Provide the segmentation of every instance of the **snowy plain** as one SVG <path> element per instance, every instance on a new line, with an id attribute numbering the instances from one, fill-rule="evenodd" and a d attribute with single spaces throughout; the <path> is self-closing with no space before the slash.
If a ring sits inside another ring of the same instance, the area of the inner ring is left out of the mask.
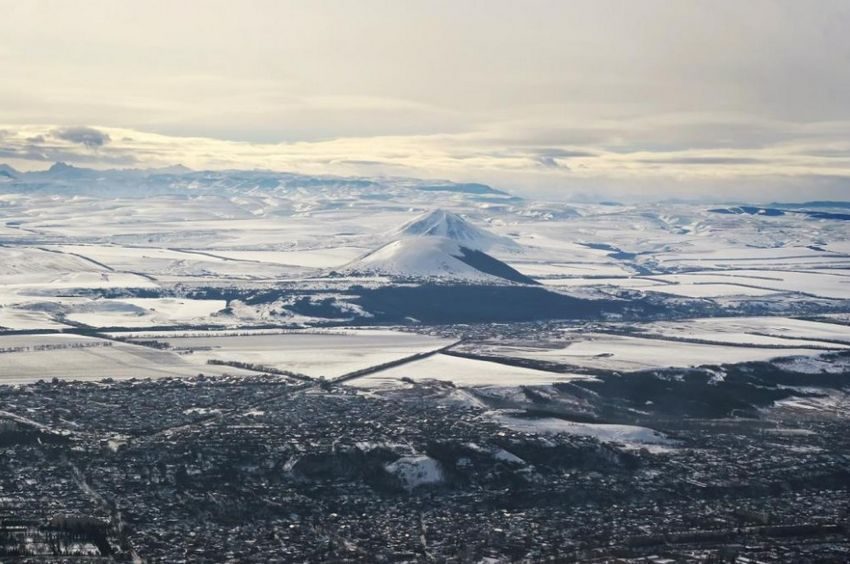
<path id="1" fill-rule="evenodd" d="M 621 370 L 763 360 L 789 356 L 814 359 L 826 350 L 842 351 L 850 342 L 846 302 L 850 301 L 850 222 L 789 213 L 774 216 L 715 212 L 711 206 L 694 203 L 601 204 L 537 202 L 478 185 L 391 178 L 347 179 L 254 171 L 202 171 L 160 175 L 57 167 L 56 171 L 5 183 L 0 187 L 0 347 L 17 332 L 97 331 L 109 327 L 112 336 L 168 331 L 155 336 L 174 348 L 161 351 L 125 344 L 75 351 L 76 363 L 93 362 L 91 372 L 65 370 L 69 378 L 112 374 L 94 352 L 115 356 L 136 355 L 138 376 L 213 370 L 206 361 L 241 362 L 330 377 L 444 346 L 449 338 L 418 335 L 414 318 L 403 334 L 274 336 L 249 333 L 257 328 L 289 330 L 321 322 L 313 313 L 350 286 L 391 285 L 394 272 L 439 278 L 441 269 L 472 283 L 495 282 L 467 263 L 455 263 L 459 242 L 485 252 L 553 291 L 582 298 L 656 300 L 671 307 L 737 307 L 734 317 L 663 320 L 632 324 L 626 336 L 617 318 L 584 330 L 539 334 L 537 343 L 479 344 L 472 348 L 497 356 L 565 363 L 586 369 Z M 466 386 L 559 382 L 574 376 L 478 360 L 438 355 L 363 377 L 361 384 L 378 386 L 401 379 L 447 379 Z M 286 286 L 317 297 L 315 307 L 295 311 L 296 297 L 258 304 L 251 296 Z M 3 377 L 38 378 L 38 362 L 21 358 L 0 368 Z M 811 311 L 835 315 L 833 324 L 797 319 Z M 43 351 L 43 377 L 55 375 L 55 354 Z M 345 277 L 346 266 L 371 264 L 381 274 L 357 272 Z M 348 303 L 339 323 L 369 314 Z M 739 311 L 753 304 L 772 314 L 743 318 Z M 209 289 L 243 291 L 246 296 L 231 300 Z M 233 331 L 228 336 L 206 333 L 212 329 Z M 125 366 L 111 371 L 123 375 L 133 372 Z M 439 264 L 416 261 L 439 256 Z M 196 337 L 176 337 L 192 330 Z"/>

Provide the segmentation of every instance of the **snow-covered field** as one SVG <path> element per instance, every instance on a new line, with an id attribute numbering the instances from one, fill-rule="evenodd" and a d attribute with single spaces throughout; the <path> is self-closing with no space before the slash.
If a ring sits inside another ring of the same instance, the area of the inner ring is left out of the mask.
<path id="1" fill-rule="evenodd" d="M 46 312 L 40 311 L 29 311 L 16 307 L 8 307 L 4 306 L 0 308 L 0 328 L 23 330 L 54 329 L 60 329 L 68 327 L 67 325 L 56 321 Z"/>
<path id="2" fill-rule="evenodd" d="M 725 296 L 762 296 L 779 293 L 773 290 L 752 287 L 736 284 L 727 284 L 693 283 L 684 282 L 675 284 L 665 284 L 643 288 L 647 291 L 696 298 L 709 298 Z"/>
<path id="3" fill-rule="evenodd" d="M 789 398 L 775 402 L 775 407 L 793 410 L 804 413 L 808 411 L 825 412 L 832 412 L 840 416 L 846 416 L 847 410 L 850 409 L 850 394 L 844 391 L 838 390 L 825 390 L 824 389 L 799 389 L 807 396 Z"/>
<path id="4" fill-rule="evenodd" d="M 648 334 L 677 338 L 686 338 L 717 342 L 725 342 L 741 344 L 755 344 L 791 347 L 800 346 L 843 348 L 850 345 L 850 325 L 797 319 L 776 316 L 778 317 L 739 317 L 705 318 L 673 322 L 659 322 L 641 325 L 638 329 Z"/>
<path id="5" fill-rule="evenodd" d="M 347 373 L 444 347 L 453 341 L 418 334 L 373 330 L 352 330 L 344 333 L 322 332 L 309 333 L 255 334 L 240 336 L 156 337 L 158 341 L 168 344 L 172 350 L 185 353 L 195 361 L 204 363 L 208 360 L 231 361 L 246 363 L 317 377 L 335 378 Z"/>
<path id="6" fill-rule="evenodd" d="M 70 380 L 87 380 L 145 378 L 180 377 L 193 376 L 201 373 L 213 375 L 222 374 L 243 375 L 251 372 L 243 370 L 217 366 L 200 366 L 173 352 L 153 349 L 132 344 L 113 342 L 95 338 L 67 335 L 13 335 L 0 337 L 0 384 L 22 384 L 55 378 Z"/>
<path id="7" fill-rule="evenodd" d="M 789 356 L 813 356 L 824 350 L 804 348 L 792 342 L 784 348 L 772 348 L 684 342 L 671 340 L 595 333 L 582 333 L 571 337 L 564 346 L 556 348 L 540 348 L 528 346 L 486 347 L 487 354 L 561 363 L 583 368 L 622 371 L 632 371 L 655 368 L 727 364 L 754 361 L 760 361 Z"/>
<path id="8" fill-rule="evenodd" d="M 167 298 L 127 298 L 119 300 L 98 300 L 78 305 L 70 309 L 66 319 L 93 327 L 143 327 L 177 325 L 196 325 L 217 322 L 212 316 L 226 307 L 226 300 L 202 300 Z"/>
<path id="9" fill-rule="evenodd" d="M 456 385 L 466 387 L 489 386 L 513 386 L 528 385 L 537 386 L 585 378 L 588 376 L 569 374 L 562 374 L 442 354 L 438 354 L 427 358 L 378 372 L 350 382 L 353 386 L 369 388 L 391 387 L 399 384 L 405 378 L 415 381 L 428 380 L 437 380 L 451 382 Z"/>
<path id="10" fill-rule="evenodd" d="M 342 286 L 393 284 L 393 273 L 432 281 L 447 273 L 477 283 L 505 283 L 473 261 L 458 261 L 461 247 L 487 252 L 498 269 L 501 261 L 556 292 L 583 297 L 659 300 L 674 309 L 695 302 L 721 310 L 733 303 L 739 316 L 751 302 L 772 313 L 806 315 L 808 308 L 850 318 L 850 222 L 792 213 L 756 214 L 711 211 L 712 206 L 680 203 L 621 205 L 536 202 L 478 185 L 396 178 L 346 179 L 251 171 L 176 173 L 159 177 L 131 171 L 90 171 L 57 166 L 55 171 L 4 183 L 0 195 L 0 331 L 58 331 L 76 326 L 145 329 L 226 327 L 238 331 L 254 326 L 298 327 L 320 323 L 313 313 Z M 850 344 L 849 327 L 781 318 L 723 318 L 647 324 L 630 336 L 608 335 L 603 328 L 589 333 L 540 335 L 549 344 L 494 347 L 488 354 L 554 361 L 586 368 L 618 370 L 762 360 L 783 356 L 806 358 Z M 193 350 L 189 355 L 138 353 L 137 373 L 162 374 L 161 368 L 187 374 L 210 359 L 251 363 L 330 377 L 442 346 L 444 340 L 413 335 L 324 335 L 168 338 L 172 347 Z M 406 377 L 413 379 L 447 379 L 463 385 L 514 385 L 509 383 L 550 383 L 570 376 L 439 355 L 381 372 L 359 381 L 360 385 L 381 385 Z M 71 352 L 65 372 L 88 378 L 82 364 L 92 362 L 92 374 L 105 374 L 108 361 L 118 365 L 129 352 L 119 345 Z M 57 354 L 46 351 L 4 357 L 0 370 L 6 378 L 15 370 L 28 378 L 38 370 L 37 360 L 24 362 L 26 355 L 41 358 L 45 375 L 56 373 Z M 300 294 L 257 304 L 249 300 L 256 293 L 286 284 L 299 284 Z M 309 292 L 323 292 L 315 309 L 289 310 Z M 336 323 L 372 314 L 349 302 Z M 194 291 L 212 288 L 246 291 L 238 300 Z M 694 344 L 663 339 L 673 338 L 702 341 Z M 94 353 L 116 357 L 105 362 Z"/>
<path id="11" fill-rule="evenodd" d="M 533 418 L 512 416 L 507 413 L 498 411 L 484 414 L 504 427 L 520 432 L 532 434 L 556 434 L 560 433 L 592 437 L 604 442 L 608 442 L 620 444 L 627 446 L 642 447 L 650 445 L 663 446 L 674 446 L 675 442 L 657 431 L 644 427 L 628 425 L 585 423 L 579 423 L 551 417 Z"/>
<path id="12" fill-rule="evenodd" d="M 217 251 L 217 255 L 239 261 L 253 261 L 257 262 L 318 269 L 338 267 L 351 261 L 368 252 L 369 248 L 347 247 L 337 247 L 335 248 L 321 248 L 309 250 L 275 251 L 256 250 L 234 251 Z"/>
<path id="13" fill-rule="evenodd" d="M 742 270 L 735 268 L 725 269 L 720 273 L 695 272 L 684 275 L 662 275 L 653 277 L 668 283 L 659 285 L 648 289 L 654 291 L 699 297 L 727 294 L 758 295 L 765 295 L 773 293 L 794 292 L 830 299 L 846 299 L 850 292 L 850 271 L 836 268 L 836 264 L 828 263 L 825 268 L 818 270 L 810 265 L 798 264 L 788 265 L 788 271 L 771 264 L 769 268 Z M 702 286 L 727 287 L 724 292 L 711 294 L 712 290 L 706 289 Z"/>

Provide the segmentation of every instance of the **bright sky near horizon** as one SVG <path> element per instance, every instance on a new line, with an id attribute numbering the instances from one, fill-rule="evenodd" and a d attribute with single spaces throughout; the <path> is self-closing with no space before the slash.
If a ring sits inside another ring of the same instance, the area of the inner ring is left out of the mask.
<path id="1" fill-rule="evenodd" d="M 589 1 L 495 0 L 361 1 L 196 0 L 0 1 L 0 161 L 24 169 L 43 168 L 57 160 L 97 167 L 157 166 L 180 163 L 196 168 L 263 168 L 311 173 L 436 177 L 485 182 L 519 193 L 552 197 L 651 198 L 850 199 L 850 3 L 845 0 Z"/>

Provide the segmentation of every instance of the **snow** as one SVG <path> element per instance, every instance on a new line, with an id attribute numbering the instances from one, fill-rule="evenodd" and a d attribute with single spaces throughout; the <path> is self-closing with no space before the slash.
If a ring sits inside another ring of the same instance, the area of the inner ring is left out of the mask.
<path id="1" fill-rule="evenodd" d="M 440 484 L 445 480 L 444 473 L 440 464 L 437 460 L 424 455 L 418 455 L 403 457 L 385 466 L 386 470 L 397 477 L 400 481 L 405 489 L 410 490 L 423 486 Z"/>
<path id="2" fill-rule="evenodd" d="M 615 277 L 589 278 L 581 277 L 571 278 L 549 277 L 539 279 L 544 285 L 548 285 L 556 287 L 574 287 L 597 286 L 610 286 L 627 289 L 638 289 L 657 286 L 657 282 L 648 279 L 636 277 Z M 537 276 L 537 274 L 527 269 L 526 265 L 517 263 L 513 265 L 524 273 Z"/>
<path id="3" fill-rule="evenodd" d="M 474 281 L 499 282 L 503 279 L 486 274 L 456 258 L 464 255 L 458 242 L 442 237 L 411 237 L 394 241 L 340 269 L 342 273 L 383 275 L 408 278 L 455 279 Z"/>
<path id="4" fill-rule="evenodd" d="M 555 373 L 497 363 L 442 354 L 437 354 L 424 359 L 387 369 L 348 383 L 357 387 L 374 388 L 398 386 L 402 378 L 418 381 L 433 380 L 448 381 L 460 386 L 500 386 L 543 385 L 589 378 L 583 375 Z"/>
<path id="5" fill-rule="evenodd" d="M 161 248 L 145 246 L 111 245 L 59 245 L 50 248 L 62 253 L 73 253 L 80 256 L 84 256 L 119 271 L 142 272 L 159 277 L 168 275 L 173 276 L 195 277 L 202 276 L 242 279 L 288 276 L 305 273 L 309 270 L 296 264 L 265 263 L 251 259 L 225 256 L 214 251 L 197 251 L 186 249 Z"/>
<path id="6" fill-rule="evenodd" d="M 482 282 L 504 282 L 503 278 L 483 272 L 462 259 L 472 253 L 498 247 L 507 252 L 518 252 L 522 249 L 511 239 L 490 233 L 471 224 L 456 214 L 439 209 L 423 215 L 407 224 L 395 233 L 397 239 L 337 269 L 343 274 L 385 276 L 405 278 L 426 278 L 432 280 L 442 280 L 449 279 Z M 500 263 L 498 259 L 485 254 L 495 263 Z"/>
<path id="7" fill-rule="evenodd" d="M 705 298 L 725 296 L 763 296 L 777 293 L 777 290 L 772 290 L 732 284 L 717 284 L 684 283 L 680 284 L 664 284 L 643 288 L 645 291 L 689 297 L 698 298 Z"/>
<path id="8" fill-rule="evenodd" d="M 534 262 L 518 260 L 511 260 L 510 264 L 518 270 L 529 276 L 540 277 L 547 277 L 557 280 L 571 280 L 563 277 L 583 277 L 587 276 L 600 277 L 624 277 L 619 279 L 624 281 L 635 272 L 625 265 L 605 261 L 593 262 Z"/>
<path id="9" fill-rule="evenodd" d="M 200 337 L 153 337 L 159 341 L 167 344 L 175 351 L 187 352 L 186 358 L 203 365 L 207 360 L 234 361 L 319 377 L 335 378 L 344 374 L 446 346 L 453 341 L 427 336 L 401 332 L 364 330 L 335 333 L 327 332 L 291 332 L 275 334 L 252 334 L 237 336 L 218 336 L 214 333 Z"/>
<path id="10" fill-rule="evenodd" d="M 396 233 L 399 238 L 414 237 L 437 237 L 449 239 L 463 246 L 474 250 L 485 251 L 497 246 L 516 250 L 519 246 L 514 241 L 506 237 L 498 236 L 479 228 L 456 214 L 442 209 L 437 209 L 425 213 L 405 225 Z"/>
<path id="11" fill-rule="evenodd" d="M 812 355 L 814 351 L 792 346 L 784 349 L 691 343 L 652 338 L 646 338 L 595 333 L 584 333 L 570 336 L 575 340 L 560 348 L 510 347 L 488 349 L 488 353 L 562 363 L 579 367 L 623 371 L 634 371 L 654 368 L 673 367 L 687 367 L 767 360 L 788 356 Z"/>
<path id="12" fill-rule="evenodd" d="M 841 390 L 832 390 L 820 388 L 796 388 L 796 391 L 807 394 L 808 397 L 798 396 L 781 400 L 774 402 L 774 407 L 804 411 L 815 411 L 825 413 L 832 412 L 844 418 L 850 405 L 850 394 Z"/>
<path id="13" fill-rule="evenodd" d="M 556 434 L 560 433 L 592 437 L 601 441 L 635 446 L 650 445 L 661 445 L 672 446 L 676 443 L 660 432 L 644 427 L 628 425 L 584 423 L 579 423 L 551 417 L 534 418 L 516 417 L 500 411 L 485 413 L 486 417 L 511 430 L 531 434 Z"/>
<path id="14" fill-rule="evenodd" d="M 97 300 L 71 308 L 71 313 L 65 315 L 67 319 L 95 327 L 147 327 L 161 325 L 185 325 L 210 323 L 212 315 L 225 308 L 228 303 L 224 300 L 204 300 L 161 298 L 128 298 L 119 300 Z"/>
<path id="15" fill-rule="evenodd" d="M 795 264 L 786 266 L 787 270 L 783 270 L 780 265 L 770 264 L 768 268 L 742 270 L 737 263 L 731 268 L 727 268 L 720 272 L 695 272 L 684 275 L 659 275 L 652 278 L 683 284 L 701 285 L 705 283 L 722 284 L 734 284 L 740 287 L 740 293 L 746 292 L 747 287 L 767 293 L 788 292 L 798 292 L 825 298 L 846 299 L 850 296 L 850 271 L 836 269 L 835 259 L 829 259 L 821 271 L 814 270 L 812 265 Z M 675 292 L 676 286 L 665 286 L 656 287 L 655 290 L 670 293 Z M 804 267 L 807 271 L 801 272 Z"/>
<path id="16" fill-rule="evenodd" d="M 783 359 L 775 363 L 777 367 L 786 370 L 806 374 L 837 374 L 850 373 L 850 359 L 844 358 L 840 359 L 816 357 L 791 357 L 793 358 Z"/>
<path id="17" fill-rule="evenodd" d="M 493 453 L 493 457 L 497 460 L 513 464 L 522 465 L 526 464 L 524 460 L 520 458 L 506 450 L 499 448 Z"/>
<path id="18" fill-rule="evenodd" d="M 779 344 L 784 343 L 791 345 L 801 343 L 841 348 L 841 344 L 830 344 L 828 341 L 850 344 L 850 325 L 797 319 L 780 316 L 756 316 L 748 317 L 699 318 L 682 322 L 661 322 L 642 326 L 653 332 L 673 336 L 689 336 L 693 334 L 708 338 L 721 338 L 725 335 L 745 333 L 751 335 L 751 339 L 763 336 L 759 341 L 751 340 L 746 342 L 761 342 L 767 344 Z M 825 341 L 820 343 L 818 339 Z"/>
<path id="19" fill-rule="evenodd" d="M 31 348 L 20 352 L 0 352 L 0 384 L 25 384 L 44 379 L 88 380 L 95 381 L 107 378 L 117 379 L 179 377 L 194 376 L 199 373 L 243 375 L 250 372 L 224 367 L 194 365 L 173 352 L 149 348 L 127 343 L 116 343 L 95 338 L 70 335 L 14 335 L 0 337 L 0 349 L 19 347 Z M 52 347 L 45 350 L 36 350 L 45 347 Z M 81 348 L 72 348 L 80 344 Z"/>
<path id="20" fill-rule="evenodd" d="M 346 179 L 257 171 L 180 172 L 177 176 L 157 177 L 143 171 L 99 171 L 79 179 L 23 174 L 24 183 L 3 182 L 0 202 L 0 327 L 19 330 L 66 328 L 71 323 L 144 329 L 158 325 L 223 326 L 316 324 L 317 319 L 290 312 L 291 296 L 260 305 L 237 299 L 229 304 L 235 315 L 217 314 L 225 306 L 222 300 L 190 300 L 182 297 L 198 287 L 224 287 L 246 292 L 285 287 L 293 281 L 337 297 L 345 294 L 328 292 L 327 270 L 357 267 L 370 277 L 342 279 L 338 284 L 390 284 L 398 277 L 489 283 L 500 281 L 459 260 L 460 248 L 483 249 L 557 291 L 582 296 L 638 291 L 660 301 L 682 303 L 681 296 L 744 307 L 751 301 L 781 312 L 795 291 L 794 307 L 812 303 L 843 312 L 850 293 L 850 223 L 838 221 L 813 221 L 800 216 L 765 217 L 715 214 L 698 204 L 603 205 L 529 201 L 443 182 L 435 192 L 433 182 L 392 178 Z M 658 338 L 609 336 L 603 333 L 558 335 L 557 348 L 503 346 L 496 354 L 557 361 L 592 368 L 619 370 L 753 360 L 794 355 L 794 365 L 819 372 L 825 360 L 809 360 L 824 348 L 840 349 L 850 342 L 847 326 L 774 318 L 761 320 L 726 317 L 715 321 L 689 321 L 638 327 Z M 236 360 L 331 376 L 437 347 L 441 340 L 403 345 L 386 344 L 373 335 L 348 342 L 326 335 L 301 341 L 277 338 L 218 340 L 191 354 L 157 356 L 164 372 L 210 371 L 206 359 Z M 557 381 L 576 377 L 439 355 L 352 382 L 361 385 L 396 385 L 400 378 L 451 380 L 469 386 Z M 167 298 L 97 298 L 98 289 L 142 288 L 163 293 Z M 105 361 L 94 354 L 128 356 L 118 347 L 68 352 L 74 363 L 88 359 L 100 374 Z M 41 373 L 55 375 L 56 352 L 19 353 L 42 358 Z M 367 314 L 349 303 L 340 310 L 340 320 Z M 680 343 L 668 339 L 683 336 L 716 344 Z M 154 374 L 149 361 L 138 361 L 137 372 Z M 22 369 L 23 378 L 34 377 L 38 360 L 33 358 L 33 368 Z M 114 370 L 129 375 L 131 367 L 115 365 Z"/>
<path id="21" fill-rule="evenodd" d="M 748 344 L 791 348 L 800 347 L 839 349 L 847 348 L 850 343 L 850 326 L 830 323 L 802 320 L 778 316 L 773 317 L 742 317 L 700 318 L 674 322 L 670 321 L 643 324 L 634 327 L 643 333 L 673 338 L 683 338 L 722 343 Z"/>
<path id="22" fill-rule="evenodd" d="M 235 260 L 250 261 L 320 269 L 336 267 L 351 261 L 364 254 L 368 250 L 360 247 L 340 247 L 336 248 L 322 248 L 307 250 L 283 251 L 249 250 L 234 250 L 216 251 L 217 255 Z"/>
<path id="23" fill-rule="evenodd" d="M 7 306 L 0 306 L 0 328 L 5 328 L 15 330 L 54 329 L 60 329 L 68 327 L 67 325 L 53 320 L 47 312 L 39 311 L 28 311 Z"/>

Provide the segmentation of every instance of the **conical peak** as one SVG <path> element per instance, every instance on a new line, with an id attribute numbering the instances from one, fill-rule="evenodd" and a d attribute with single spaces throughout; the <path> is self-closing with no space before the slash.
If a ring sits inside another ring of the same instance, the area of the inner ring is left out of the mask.
<path id="1" fill-rule="evenodd" d="M 421 215 L 402 227 L 397 233 L 400 237 L 444 237 L 455 241 L 473 249 L 484 250 L 494 246 L 515 247 L 514 243 L 508 239 L 496 235 L 476 226 L 459 215 L 443 209 L 438 208 Z"/>

